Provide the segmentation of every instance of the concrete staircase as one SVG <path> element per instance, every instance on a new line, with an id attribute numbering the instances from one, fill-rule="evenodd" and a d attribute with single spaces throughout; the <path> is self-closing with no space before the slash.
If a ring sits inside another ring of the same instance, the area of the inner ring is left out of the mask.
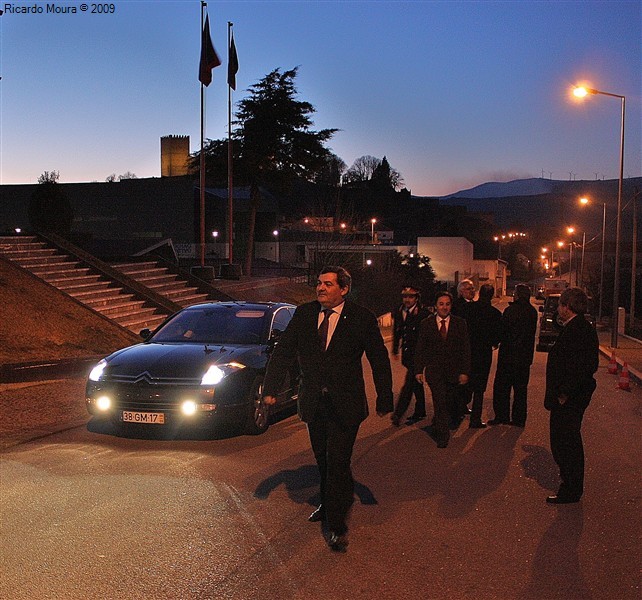
<path id="1" fill-rule="evenodd" d="M 93 257 L 90 263 L 77 255 L 67 252 L 47 241 L 35 236 L 0 236 L 0 254 L 4 257 L 93 310 L 114 321 L 119 325 L 137 333 L 144 328 L 154 329 L 170 314 L 198 296 L 194 294 L 182 291 L 183 305 L 173 301 L 169 296 L 165 301 L 156 297 L 152 289 L 149 294 L 126 275 L 114 278 L 115 272 L 109 265 L 103 264 Z"/>
<path id="2" fill-rule="evenodd" d="M 172 273 L 168 267 L 163 266 L 155 261 L 147 261 L 143 262 L 121 263 L 112 264 L 112 267 L 158 293 L 183 307 L 210 299 L 210 294 L 201 292 L 196 287 L 192 286 L 178 274 Z"/>

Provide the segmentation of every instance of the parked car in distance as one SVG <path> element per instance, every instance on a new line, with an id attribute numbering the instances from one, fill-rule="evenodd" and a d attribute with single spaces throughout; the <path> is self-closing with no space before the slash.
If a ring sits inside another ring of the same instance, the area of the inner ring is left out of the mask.
<path id="1" fill-rule="evenodd" d="M 198 304 L 183 309 L 171 316 L 153 333 L 148 330 L 141 331 L 144 342 L 117 351 L 103 359 L 91 370 L 86 386 L 86 408 L 92 416 L 99 419 L 108 419 L 120 426 L 136 425 L 147 428 L 181 429 L 188 428 L 210 428 L 219 423 L 231 424 L 242 432 L 256 434 L 264 432 L 269 424 L 269 414 L 293 405 L 297 400 L 298 372 L 291 372 L 278 396 L 276 405 L 268 408 L 261 400 L 263 379 L 269 355 L 294 314 L 296 306 L 284 303 L 217 302 Z"/>
<path id="2" fill-rule="evenodd" d="M 544 304 L 538 308 L 541 314 L 539 324 L 539 332 L 536 350 L 542 352 L 548 352 L 555 342 L 563 327 L 563 323 L 558 314 L 557 309 L 561 294 L 550 294 L 545 297 Z M 596 322 L 592 309 L 592 302 L 589 298 L 589 312 L 585 313 L 585 317 L 595 328 Z"/>

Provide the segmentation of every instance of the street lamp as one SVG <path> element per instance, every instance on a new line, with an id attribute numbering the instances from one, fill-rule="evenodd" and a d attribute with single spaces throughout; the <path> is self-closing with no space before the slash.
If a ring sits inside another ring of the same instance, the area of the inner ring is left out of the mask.
<path id="1" fill-rule="evenodd" d="M 567 232 L 570 236 L 569 249 L 569 286 L 572 286 L 573 258 L 573 253 L 574 241 L 572 236 L 575 231 L 575 228 L 571 226 L 567 226 Z M 576 275 L 576 285 L 577 283 L 577 273 Z"/>
<path id="2" fill-rule="evenodd" d="M 600 272 L 599 297 L 598 312 L 598 322 L 601 320 L 602 314 L 603 290 L 604 276 L 605 241 L 606 231 L 606 203 L 603 203 L 602 230 Z M 579 203 L 585 206 L 590 204 L 590 199 L 586 197 L 581 197 Z M 584 244 L 583 240 L 582 269 L 581 267 L 582 282 L 583 284 Z"/>
<path id="3" fill-rule="evenodd" d="M 620 99 L 621 103 L 620 153 L 619 158 L 619 177 L 617 206 L 616 229 L 615 254 L 614 280 L 613 291 L 613 309 L 611 339 L 611 348 L 618 348 L 618 321 L 620 260 L 620 245 L 622 206 L 623 173 L 624 167 L 625 96 L 602 91 L 596 89 L 580 86 L 574 87 L 573 94 L 578 98 L 583 98 L 589 95 L 603 95 Z"/>
<path id="4" fill-rule="evenodd" d="M 371 224 L 371 242 L 373 245 L 375 244 L 374 227 L 377 222 L 377 218 L 373 218 L 370 220 Z"/>
<path id="5" fill-rule="evenodd" d="M 495 240 L 498 244 L 498 260 L 501 259 L 501 244 L 500 237 L 498 236 L 494 236 L 494 242 Z"/>
<path id="6" fill-rule="evenodd" d="M 279 238 L 279 231 L 275 229 L 272 233 L 274 237 L 275 241 L 275 262 L 279 262 L 280 257 Z"/>

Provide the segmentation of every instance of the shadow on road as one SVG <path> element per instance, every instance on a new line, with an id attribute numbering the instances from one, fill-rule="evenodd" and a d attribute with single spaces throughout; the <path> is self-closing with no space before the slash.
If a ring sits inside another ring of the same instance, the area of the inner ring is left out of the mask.
<path id="1" fill-rule="evenodd" d="M 542 537 L 535 554 L 529 583 L 518 597 L 519 600 L 541 600 L 543 591 L 543 584 L 550 592 L 550 598 L 591 600 L 592 596 L 581 573 L 578 549 L 583 529 L 583 512 L 582 503 L 555 507 L 557 515 Z"/>
<path id="2" fill-rule="evenodd" d="M 280 486 L 284 485 L 290 499 L 297 504 L 307 503 L 312 506 L 317 506 L 320 502 L 320 496 L 318 491 L 319 481 L 318 469 L 316 465 L 305 465 L 295 469 L 284 469 L 265 479 L 259 483 L 255 490 L 254 495 L 257 499 L 265 500 L 269 497 L 270 493 Z M 373 493 L 367 486 L 355 481 L 355 494 L 362 505 L 374 505 L 378 503 Z M 315 488 L 315 493 L 309 496 L 310 488 Z"/>

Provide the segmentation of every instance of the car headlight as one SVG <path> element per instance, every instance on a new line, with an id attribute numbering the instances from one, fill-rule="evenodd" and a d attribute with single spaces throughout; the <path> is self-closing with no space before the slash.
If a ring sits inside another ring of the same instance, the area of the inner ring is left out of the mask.
<path id="1" fill-rule="evenodd" d="M 94 366 L 90 372 L 89 379 L 96 382 L 100 380 L 107 365 L 108 364 L 106 360 L 102 359 L 99 363 Z"/>
<path id="2" fill-rule="evenodd" d="M 201 380 L 201 385 L 215 385 L 221 382 L 225 377 L 238 370 L 245 368 L 245 365 L 235 362 L 218 365 L 211 365 Z"/>

